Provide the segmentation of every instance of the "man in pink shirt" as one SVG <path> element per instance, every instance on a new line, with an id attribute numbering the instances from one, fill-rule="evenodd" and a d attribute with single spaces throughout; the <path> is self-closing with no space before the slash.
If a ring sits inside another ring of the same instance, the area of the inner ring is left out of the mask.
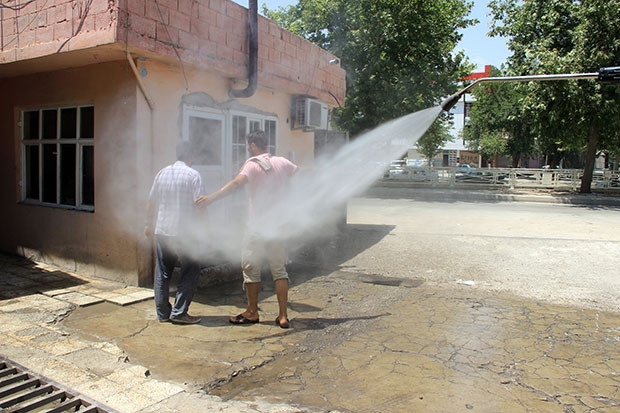
<path id="1" fill-rule="evenodd" d="M 263 131 L 254 131 L 247 136 L 247 148 L 251 156 L 243 165 L 238 175 L 212 194 L 199 197 L 195 204 L 202 206 L 206 206 L 219 199 L 229 195 L 247 185 L 249 196 L 249 212 L 248 229 L 243 242 L 242 261 L 243 279 L 248 301 L 247 309 L 242 313 L 228 319 L 232 324 L 251 324 L 259 322 L 258 299 L 260 288 L 262 263 L 265 258 L 269 263 L 278 301 L 279 313 L 274 323 L 282 328 L 290 328 L 287 310 L 289 278 L 286 270 L 287 254 L 284 240 L 265 236 L 263 229 L 273 224 L 273 214 L 268 215 L 282 195 L 288 180 L 297 170 L 297 166 L 285 158 L 269 154 L 267 150 L 267 139 Z"/>

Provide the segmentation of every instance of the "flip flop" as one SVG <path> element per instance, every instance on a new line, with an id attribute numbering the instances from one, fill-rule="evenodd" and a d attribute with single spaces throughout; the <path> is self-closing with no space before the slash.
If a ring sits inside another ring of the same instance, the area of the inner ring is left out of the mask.
<path id="1" fill-rule="evenodd" d="M 283 323 L 280 323 L 280 320 L 278 316 L 275 320 L 275 324 L 281 328 L 286 329 L 288 329 L 290 326 L 290 322 L 288 318 L 284 319 L 287 320 Z"/>
<path id="2" fill-rule="evenodd" d="M 253 320 L 247 318 L 242 314 L 238 314 L 237 316 L 229 318 L 229 322 L 233 324 L 241 325 L 248 324 L 252 324 L 259 323 L 259 319 Z"/>

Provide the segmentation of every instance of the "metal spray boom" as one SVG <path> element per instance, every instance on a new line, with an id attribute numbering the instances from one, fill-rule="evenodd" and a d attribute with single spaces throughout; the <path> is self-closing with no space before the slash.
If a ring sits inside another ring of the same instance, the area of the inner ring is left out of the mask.
<path id="1" fill-rule="evenodd" d="M 620 66 L 601 68 L 599 72 L 589 73 L 567 74 L 535 75 L 496 77 L 488 77 L 478 79 L 460 91 L 444 100 L 441 104 L 442 110 L 449 111 L 467 91 L 482 82 L 506 82 L 511 81 L 515 82 L 532 81 L 563 80 L 598 79 L 598 81 L 608 83 L 615 83 L 620 82 Z"/>

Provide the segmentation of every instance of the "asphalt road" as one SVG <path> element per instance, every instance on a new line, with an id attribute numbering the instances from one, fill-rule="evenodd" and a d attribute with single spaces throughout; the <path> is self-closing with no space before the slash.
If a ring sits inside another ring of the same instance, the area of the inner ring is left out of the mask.
<path id="1" fill-rule="evenodd" d="M 291 340 L 289 348 L 269 362 L 210 390 L 226 400 L 261 400 L 310 407 L 323 411 L 372 412 L 418 411 L 423 412 L 513 412 L 534 411 L 557 412 L 612 412 L 620 406 L 617 390 L 620 301 L 619 261 L 620 227 L 617 207 L 583 206 L 545 203 L 442 200 L 438 201 L 399 198 L 393 191 L 389 198 L 356 198 L 348 204 L 348 226 L 337 243 L 319 243 L 315 252 L 306 257 L 306 265 L 292 265 L 291 307 L 293 331 L 282 341 Z"/>
<path id="2" fill-rule="evenodd" d="M 389 276 L 423 278 L 427 283 L 441 285 L 456 285 L 458 280 L 469 281 L 475 289 L 508 292 L 524 297 L 589 308 L 620 311 L 620 230 L 619 207 L 557 204 L 532 202 L 496 202 L 420 201 L 405 199 L 355 198 L 349 205 L 348 222 L 361 231 L 381 230 L 387 233 L 381 240 L 343 264 L 372 273 L 380 273 Z"/>

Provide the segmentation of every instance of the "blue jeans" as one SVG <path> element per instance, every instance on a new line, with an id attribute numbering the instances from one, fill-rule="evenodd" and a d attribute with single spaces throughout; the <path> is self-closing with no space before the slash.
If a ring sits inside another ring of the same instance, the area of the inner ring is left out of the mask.
<path id="1" fill-rule="evenodd" d="M 182 243 L 179 238 L 155 235 L 156 263 L 154 277 L 154 296 L 157 315 L 160 320 L 164 320 L 177 317 L 187 313 L 197 287 L 200 271 L 200 267 L 198 261 L 187 254 L 182 247 Z M 171 305 L 169 301 L 169 291 L 170 283 L 177 261 L 180 265 L 180 278 L 177 285 L 177 290 L 174 305 Z"/>

